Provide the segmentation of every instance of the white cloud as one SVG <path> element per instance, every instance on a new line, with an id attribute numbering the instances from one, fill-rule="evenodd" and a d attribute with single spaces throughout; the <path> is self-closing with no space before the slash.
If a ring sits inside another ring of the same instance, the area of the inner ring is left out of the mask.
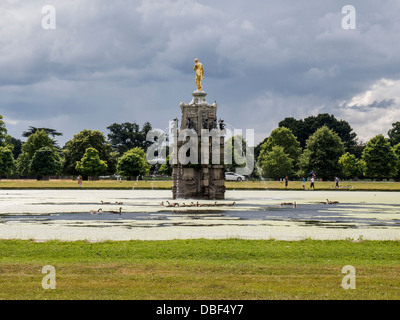
<path id="1" fill-rule="evenodd" d="M 350 120 L 353 128 L 361 140 L 365 142 L 377 134 L 383 134 L 387 137 L 387 132 L 391 127 L 392 123 L 400 120 L 400 80 L 395 80 L 382 78 L 376 82 L 368 89 L 356 95 L 347 101 L 342 101 L 340 104 L 342 117 Z"/>

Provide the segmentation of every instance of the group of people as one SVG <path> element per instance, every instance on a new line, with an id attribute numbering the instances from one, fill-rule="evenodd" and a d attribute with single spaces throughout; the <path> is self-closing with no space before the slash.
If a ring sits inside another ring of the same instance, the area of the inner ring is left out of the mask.
<path id="1" fill-rule="evenodd" d="M 315 189 L 315 178 L 316 176 L 313 170 L 312 170 L 309 175 L 310 179 L 310 189 Z M 304 190 L 305 188 L 305 186 L 306 180 L 304 176 L 302 179 L 302 186 Z M 339 178 L 337 177 L 335 177 L 336 185 L 337 188 L 339 188 Z M 285 187 L 288 187 L 288 176 L 286 176 L 285 179 Z"/>

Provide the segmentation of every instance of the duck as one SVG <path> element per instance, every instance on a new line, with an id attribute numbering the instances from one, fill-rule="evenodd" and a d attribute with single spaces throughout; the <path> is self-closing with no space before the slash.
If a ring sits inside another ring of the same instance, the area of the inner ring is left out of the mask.
<path id="1" fill-rule="evenodd" d="M 287 205 L 293 205 L 293 203 L 289 202 L 284 202 L 279 204 L 282 206 Z"/>
<path id="2" fill-rule="evenodd" d="M 124 202 L 117 202 L 116 200 L 115 204 L 120 205 L 124 204 L 122 203 Z"/>
<path id="3" fill-rule="evenodd" d="M 110 202 L 104 202 L 102 199 L 101 202 L 103 204 L 110 204 Z"/>
<path id="4" fill-rule="evenodd" d="M 93 214 L 97 214 L 103 210 L 100 208 L 97 210 L 91 210 L 90 213 Z"/>
<path id="5" fill-rule="evenodd" d="M 234 202 L 230 204 L 226 204 L 229 206 L 234 206 L 235 204 L 235 202 Z"/>
<path id="6" fill-rule="evenodd" d="M 108 211 L 114 214 L 121 214 L 122 208 L 121 206 L 119 209 L 119 211 L 112 211 L 114 210 Z"/>
<path id="7" fill-rule="evenodd" d="M 177 203 L 171 203 L 168 201 L 166 201 L 167 203 L 166 207 L 173 207 L 178 206 L 179 208 L 179 204 Z"/>
<path id="8" fill-rule="evenodd" d="M 327 199 L 326 198 L 327 202 L 324 203 L 327 204 L 336 204 L 340 202 L 336 201 L 330 201 Z"/>

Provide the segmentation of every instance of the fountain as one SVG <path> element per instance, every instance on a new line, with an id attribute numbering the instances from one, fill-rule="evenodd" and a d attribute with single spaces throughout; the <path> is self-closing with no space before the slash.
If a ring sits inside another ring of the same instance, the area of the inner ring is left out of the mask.
<path id="1" fill-rule="evenodd" d="M 172 166 L 173 170 L 172 176 L 173 180 L 172 192 L 173 194 L 173 199 L 179 198 L 206 199 L 224 199 L 225 191 L 225 168 L 223 163 L 224 153 L 224 129 L 223 120 L 217 121 L 217 103 L 209 104 L 205 98 L 207 94 L 202 90 L 201 81 L 203 78 L 203 66 L 196 58 L 195 65 L 197 90 L 192 93 L 193 98 L 189 104 L 181 102 L 180 106 L 182 114 L 179 131 L 176 132 L 179 137 L 175 145 L 176 150 L 175 161 Z"/>

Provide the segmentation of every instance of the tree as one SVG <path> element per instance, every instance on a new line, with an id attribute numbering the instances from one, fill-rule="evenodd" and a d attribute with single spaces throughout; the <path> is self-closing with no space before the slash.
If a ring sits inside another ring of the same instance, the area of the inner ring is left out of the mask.
<path id="1" fill-rule="evenodd" d="M 259 143 L 254 149 L 254 155 L 255 159 L 258 159 L 261 152 L 261 151 L 263 144 L 267 142 L 268 138 L 267 136 L 265 139 L 264 137 L 264 140 Z"/>
<path id="2" fill-rule="evenodd" d="M 397 173 L 394 178 L 395 178 L 396 181 L 400 181 L 400 142 L 393 147 L 393 149 L 397 157 Z"/>
<path id="3" fill-rule="evenodd" d="M 273 130 L 265 143 L 261 147 L 260 153 L 259 157 L 263 158 L 271 151 L 274 146 L 279 146 L 283 147 L 284 153 L 288 155 L 292 160 L 294 166 L 296 164 L 301 153 L 300 143 L 299 143 L 294 135 L 291 130 L 285 127 L 280 127 Z"/>
<path id="4" fill-rule="evenodd" d="M 81 160 L 85 153 L 87 148 L 92 148 L 97 149 L 100 159 L 107 163 L 107 174 L 114 174 L 116 170 L 117 154 L 113 150 L 110 144 L 106 140 L 103 133 L 99 131 L 86 129 L 73 136 L 73 138 L 67 142 L 63 148 L 62 152 L 64 156 L 64 160 L 63 173 L 70 175 L 76 175 L 79 173 L 76 168 L 76 163 Z"/>
<path id="5" fill-rule="evenodd" d="M 0 175 L 10 175 L 13 171 L 15 165 L 14 163 L 14 159 L 12 151 L 7 147 L 0 147 Z"/>
<path id="6" fill-rule="evenodd" d="M 302 119 L 298 120 L 292 117 L 288 117 L 279 122 L 278 126 L 281 127 L 285 127 L 291 130 L 292 132 L 296 137 L 300 144 L 300 146 L 303 150 L 305 147 L 306 141 L 310 135 L 314 132 L 314 128 L 306 127 L 303 120 Z"/>
<path id="7" fill-rule="evenodd" d="M 24 142 L 21 148 L 22 152 L 17 159 L 17 168 L 18 172 L 22 175 L 27 175 L 34 174 L 30 169 L 30 161 L 34 156 L 36 151 L 40 150 L 41 148 L 48 147 L 55 153 L 59 152 L 54 146 L 53 139 L 48 136 L 43 130 L 37 130 L 34 134 L 30 135 L 25 143 Z"/>
<path id="8" fill-rule="evenodd" d="M 60 173 L 62 166 L 61 160 L 59 155 L 53 148 L 49 147 L 44 147 L 36 151 L 29 165 L 29 171 L 34 174 L 38 176 L 38 180 L 48 180 L 50 175 L 56 175 Z"/>
<path id="9" fill-rule="evenodd" d="M 170 157 L 168 154 L 165 161 L 165 163 L 161 164 L 158 170 L 158 173 L 169 176 L 171 175 L 173 170 L 171 164 L 169 162 Z"/>
<path id="10" fill-rule="evenodd" d="M 396 144 L 400 143 L 400 121 L 396 121 L 398 122 L 392 123 L 392 127 L 388 132 L 389 139 L 392 145 L 393 146 L 398 145 Z"/>
<path id="11" fill-rule="evenodd" d="M 147 163 L 146 154 L 144 150 L 140 147 L 136 147 L 126 152 L 119 158 L 117 166 L 117 171 L 119 175 L 125 176 L 129 178 L 141 176 L 148 174 L 151 166 Z"/>
<path id="12" fill-rule="evenodd" d="M 237 168 L 244 168 L 247 166 L 254 167 L 254 147 L 252 151 L 250 147 L 247 147 L 247 142 L 241 135 L 237 135 L 232 137 L 225 141 L 224 148 L 224 159 L 226 160 L 225 167 L 226 171 L 236 171 Z M 248 171 L 247 169 L 244 171 Z"/>
<path id="13" fill-rule="evenodd" d="M 43 130 L 45 133 L 54 138 L 56 136 L 62 136 L 63 134 L 59 132 L 58 133 L 55 129 L 45 128 L 37 128 L 33 126 L 29 126 L 29 128 L 28 130 L 23 132 L 22 135 L 22 136 L 27 138 L 31 135 L 35 133 L 37 131 Z"/>
<path id="14" fill-rule="evenodd" d="M 293 160 L 289 154 L 285 153 L 284 147 L 276 145 L 272 147 L 272 150 L 265 153 L 260 158 L 260 164 L 262 171 L 263 176 L 268 177 L 275 179 L 281 178 L 287 176 L 291 176 L 293 173 Z"/>
<path id="15" fill-rule="evenodd" d="M 310 136 L 306 143 L 306 147 L 299 159 L 300 174 L 304 176 L 305 175 L 312 170 L 320 177 L 324 180 L 332 179 L 339 174 L 340 170 L 338 159 L 344 154 L 344 145 L 337 133 L 325 126 L 323 126 L 315 131 L 315 133 Z"/>
<path id="16" fill-rule="evenodd" d="M 12 150 L 14 158 L 15 159 L 19 158 L 18 157 L 22 152 L 22 141 L 19 139 L 13 138 L 15 137 L 10 137 L 10 141 L 13 146 Z"/>
<path id="17" fill-rule="evenodd" d="M 358 150 L 354 150 L 357 146 L 357 136 L 351 127 L 349 123 L 343 120 L 337 120 L 334 115 L 330 115 L 326 113 L 323 113 L 316 116 L 310 116 L 302 120 L 297 120 L 292 117 L 286 118 L 279 123 L 279 127 L 286 127 L 290 129 L 297 138 L 303 150 L 305 148 L 307 139 L 318 129 L 324 126 L 326 126 L 336 132 L 341 139 L 347 151 L 354 153 Z"/>
<path id="18" fill-rule="evenodd" d="M 107 165 L 106 161 L 101 160 L 99 156 L 99 152 L 94 148 L 90 147 L 86 149 L 84 154 L 80 161 L 77 161 L 76 165 L 76 169 L 78 172 L 89 176 L 89 179 L 95 180 L 97 176 L 103 173 L 107 170 Z"/>
<path id="19" fill-rule="evenodd" d="M 346 154 L 342 155 L 339 159 L 339 164 L 341 168 L 342 174 L 344 177 L 349 178 L 356 178 L 363 175 L 363 174 L 365 167 L 365 163 L 361 160 L 357 158 L 354 154 L 350 154 L 348 151 Z"/>
<path id="20" fill-rule="evenodd" d="M 366 166 L 365 176 L 378 179 L 393 177 L 397 174 L 397 162 L 398 160 L 394 150 L 391 146 L 389 139 L 383 138 L 385 137 L 381 134 L 370 139 L 367 144 L 363 151 L 362 158 L 365 162 Z"/>
<path id="21" fill-rule="evenodd" d="M 7 130 L 5 124 L 3 120 L 2 121 L 3 117 L 4 116 L 0 115 L 0 147 L 6 147 L 13 151 L 14 146 L 12 142 L 12 138 L 13 139 L 10 135 L 7 134 Z"/>
<path id="22" fill-rule="evenodd" d="M 7 142 L 7 129 L 6 129 L 4 121 L 2 120 L 4 116 L 0 115 L 0 146 L 6 146 Z"/>
<path id="23" fill-rule="evenodd" d="M 2 121 L 3 117 L 4 116 L 0 115 L 0 149 L 1 147 L 0 156 L 1 157 L 0 164 L 0 174 L 5 175 L 11 174 L 15 166 L 14 159 L 12 162 L 9 158 L 9 153 L 13 154 L 13 159 L 15 158 L 13 152 L 19 150 L 16 150 L 15 146 L 13 143 L 13 138 L 9 135 L 7 134 L 7 130 L 5 124 L 3 120 Z"/>
<path id="24" fill-rule="evenodd" d="M 58 144 L 54 138 L 57 136 L 62 136 L 63 134 L 59 132 L 54 129 L 48 128 L 37 128 L 33 126 L 29 126 L 29 128 L 28 130 L 23 132 L 22 135 L 22 136 L 27 138 L 36 132 L 39 131 L 43 130 L 45 133 L 53 138 L 53 146 L 57 148 L 57 149 L 61 149 L 60 148 Z"/>
<path id="25" fill-rule="evenodd" d="M 140 129 L 139 125 L 134 122 L 133 123 L 125 122 L 125 123 L 120 124 L 114 123 L 106 128 L 111 132 L 108 134 L 108 139 L 114 150 L 118 152 L 121 155 L 127 151 L 135 147 L 140 147 L 146 150 L 150 143 L 146 141 L 147 132 L 152 129 L 151 123 L 147 122 L 143 125 L 142 129 Z"/>

